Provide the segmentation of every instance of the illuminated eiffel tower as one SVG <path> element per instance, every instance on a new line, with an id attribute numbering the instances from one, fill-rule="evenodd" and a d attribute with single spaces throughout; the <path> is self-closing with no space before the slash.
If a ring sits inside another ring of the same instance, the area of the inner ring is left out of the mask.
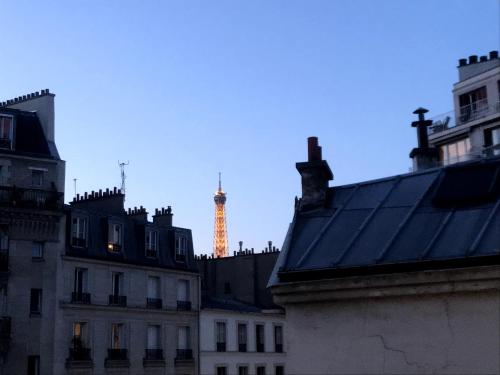
<path id="1" fill-rule="evenodd" d="M 225 208 L 226 196 L 225 192 L 221 189 L 221 175 L 219 172 L 219 185 L 218 190 L 214 193 L 215 209 L 215 215 L 214 238 L 214 257 L 218 258 L 228 256 L 228 245 L 227 230 Z"/>

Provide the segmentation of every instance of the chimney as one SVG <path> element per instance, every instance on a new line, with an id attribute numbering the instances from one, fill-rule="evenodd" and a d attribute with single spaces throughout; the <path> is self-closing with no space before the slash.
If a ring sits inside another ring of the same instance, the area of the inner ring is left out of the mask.
<path id="1" fill-rule="evenodd" d="M 325 160 L 322 160 L 322 152 L 321 148 L 318 144 L 318 137 L 308 137 L 308 161 L 304 162 L 296 163 L 296 168 L 301 176 L 302 186 L 302 198 L 300 204 L 300 209 L 311 209 L 323 206 L 326 202 L 328 187 L 328 182 L 333 179 L 333 175 L 328 164 Z"/>
<path id="2" fill-rule="evenodd" d="M 49 89 L 45 89 L 40 92 L 31 93 L 18 98 L 6 107 L 27 111 L 35 111 L 39 119 L 46 137 L 49 142 L 55 142 L 55 121 L 54 100 L 55 94 L 49 92 Z"/>
<path id="3" fill-rule="evenodd" d="M 417 128 L 418 147 L 413 149 L 409 155 L 413 160 L 413 171 L 418 171 L 434 167 L 436 167 L 439 159 L 439 150 L 434 147 L 429 147 L 427 128 L 428 126 L 432 125 L 432 120 L 425 120 L 424 114 L 428 112 L 428 110 L 421 107 L 412 112 L 418 115 L 418 121 L 412 122 L 411 126 Z"/>
<path id="4" fill-rule="evenodd" d="M 495 50 L 491 51 L 489 53 L 489 58 L 491 59 L 495 59 L 499 57 L 499 52 Z"/>
<path id="5" fill-rule="evenodd" d="M 478 56 L 476 55 L 472 55 L 470 56 L 469 57 L 469 64 L 474 64 L 478 62 Z"/>
<path id="6" fill-rule="evenodd" d="M 146 210 L 143 206 L 138 207 L 140 208 L 135 207 L 132 209 L 133 208 L 128 208 L 127 215 L 131 218 L 137 222 L 142 223 L 147 223 L 148 213 Z"/>
<path id="7" fill-rule="evenodd" d="M 160 226 L 168 227 L 172 227 L 172 221 L 173 215 L 172 211 L 171 206 L 168 206 L 167 209 L 163 208 L 159 209 L 155 209 L 155 215 L 153 215 L 153 223 Z"/>

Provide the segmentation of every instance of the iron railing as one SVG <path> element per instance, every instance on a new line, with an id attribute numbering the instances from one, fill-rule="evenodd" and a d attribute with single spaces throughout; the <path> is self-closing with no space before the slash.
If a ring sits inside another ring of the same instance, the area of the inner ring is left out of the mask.
<path id="1" fill-rule="evenodd" d="M 71 245 L 74 247 L 78 247 L 83 248 L 87 246 L 87 243 L 86 238 L 74 237 L 72 237 L 71 241 Z"/>
<path id="2" fill-rule="evenodd" d="M 247 344 L 245 343 L 240 343 L 238 346 L 238 351 L 241 352 L 247 352 Z"/>
<path id="3" fill-rule="evenodd" d="M 146 248 L 146 257 L 153 258 L 157 258 L 157 251 L 156 249 Z"/>
<path id="4" fill-rule="evenodd" d="M 192 307 L 191 302 L 189 301 L 177 301 L 177 310 L 180 311 L 190 311 Z"/>
<path id="5" fill-rule="evenodd" d="M 163 350 L 161 349 L 145 349 L 145 359 L 148 360 L 162 360 L 163 358 Z"/>
<path id="6" fill-rule="evenodd" d="M 177 349 L 176 354 L 176 360 L 188 360 L 193 359 L 193 353 L 192 349 Z"/>
<path id="7" fill-rule="evenodd" d="M 128 356 L 127 349 L 112 349 L 110 348 L 106 351 L 108 351 L 108 355 L 107 359 L 110 360 L 127 360 Z"/>
<path id="8" fill-rule="evenodd" d="M 90 293 L 78 292 L 72 292 L 71 295 L 71 303 L 87 304 L 91 304 L 91 297 Z"/>
<path id="9" fill-rule="evenodd" d="M 162 299 L 158 298 L 147 298 L 146 300 L 146 304 L 147 308 L 157 309 L 161 309 L 162 307 Z"/>
<path id="10" fill-rule="evenodd" d="M 118 295 L 109 295 L 109 305 L 120 306 L 124 307 L 127 306 L 127 298 L 126 296 Z"/>
<path id="11" fill-rule="evenodd" d="M 87 361 L 91 360 L 91 349 L 89 348 L 80 347 L 76 347 L 74 348 L 69 348 L 69 360 L 80 361 Z"/>
<path id="12" fill-rule="evenodd" d="M 63 208 L 63 193 L 38 189 L 31 189 L 21 188 L 14 186 L 0 186 L 0 206 L 16 208 L 47 209 L 45 210 L 58 210 Z"/>
<path id="13" fill-rule="evenodd" d="M 216 351 L 219 352 L 225 352 L 226 350 L 226 343 L 224 342 L 217 342 L 216 345 Z"/>
<path id="14" fill-rule="evenodd" d="M 0 148 L 3 149 L 12 149 L 12 140 L 9 138 L 0 138 Z"/>
<path id="15" fill-rule="evenodd" d="M 278 353 L 282 353 L 283 351 L 283 344 L 275 344 L 275 352 Z"/>
<path id="16" fill-rule="evenodd" d="M 266 351 L 264 349 L 264 343 L 261 343 L 257 342 L 256 345 L 256 351 L 258 352 L 262 352 Z"/>

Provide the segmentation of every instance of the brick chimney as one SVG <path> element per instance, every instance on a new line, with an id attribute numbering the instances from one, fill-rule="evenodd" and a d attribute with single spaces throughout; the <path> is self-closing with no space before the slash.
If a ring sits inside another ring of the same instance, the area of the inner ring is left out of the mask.
<path id="1" fill-rule="evenodd" d="M 173 215 L 171 207 L 172 206 L 168 206 L 167 209 L 163 208 L 159 209 L 155 209 L 155 214 L 153 217 L 153 223 L 160 226 L 168 227 L 172 227 L 172 223 Z"/>
<path id="2" fill-rule="evenodd" d="M 322 160 L 322 152 L 321 148 L 318 144 L 318 137 L 308 137 L 308 161 L 304 162 L 296 163 L 296 168 L 301 176 L 302 186 L 302 198 L 300 204 L 300 209 L 310 209 L 320 207 L 325 204 L 327 195 L 329 181 L 333 179 L 333 175 L 328 164 L 325 160 Z"/>
<path id="3" fill-rule="evenodd" d="M 427 127 L 432 126 L 432 120 L 425 120 L 424 114 L 429 111 L 426 109 L 421 107 L 412 112 L 418 115 L 418 121 L 412 122 L 411 126 L 417 128 L 418 147 L 414 148 L 409 155 L 413 160 L 413 171 L 418 171 L 438 166 L 439 156 L 439 151 L 437 148 L 429 146 Z"/>

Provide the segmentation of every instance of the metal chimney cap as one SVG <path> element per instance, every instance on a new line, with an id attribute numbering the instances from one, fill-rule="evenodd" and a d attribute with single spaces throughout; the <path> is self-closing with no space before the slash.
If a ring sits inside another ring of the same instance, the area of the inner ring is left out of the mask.
<path id="1" fill-rule="evenodd" d="M 413 110 L 413 114 L 424 114 L 430 111 L 428 111 L 428 110 L 422 107 L 417 108 L 414 112 Z"/>

